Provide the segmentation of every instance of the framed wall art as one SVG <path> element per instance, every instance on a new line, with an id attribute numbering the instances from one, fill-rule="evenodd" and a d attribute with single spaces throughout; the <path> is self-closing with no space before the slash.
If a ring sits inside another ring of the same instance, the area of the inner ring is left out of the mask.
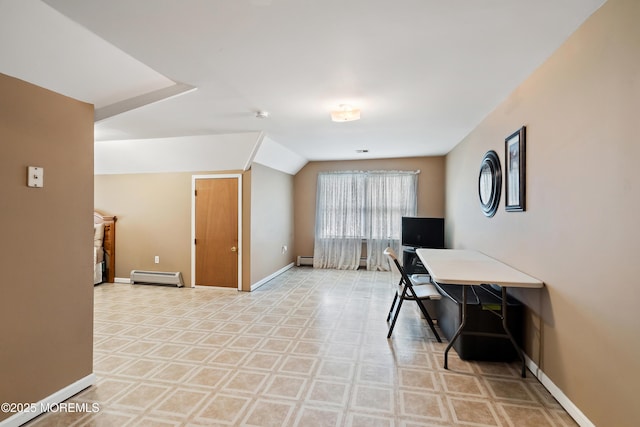
<path id="1" fill-rule="evenodd" d="M 506 211 L 525 211 L 525 202 L 526 166 L 525 159 L 526 137 L 525 126 L 523 126 L 505 139 L 505 207 Z"/>

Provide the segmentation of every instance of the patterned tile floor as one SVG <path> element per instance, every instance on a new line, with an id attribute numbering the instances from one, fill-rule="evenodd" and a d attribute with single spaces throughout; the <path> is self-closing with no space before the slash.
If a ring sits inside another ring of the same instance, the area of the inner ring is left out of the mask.
<path id="1" fill-rule="evenodd" d="M 477 426 L 573 426 L 577 425 L 531 374 L 525 380 L 519 377 L 519 364 L 462 361 L 451 350 L 448 370 L 442 369 L 444 344 L 437 343 L 414 304 L 405 304 L 391 340 L 386 340 L 386 316 L 393 294 L 391 273 L 382 272 L 321 270 L 293 268 L 251 293 L 239 293 L 232 290 L 113 284 L 95 286 L 95 332 L 94 369 L 98 383 L 69 400 L 78 403 L 99 403 L 99 413 L 47 413 L 28 423 L 28 427 L 65 426 L 336 426 L 362 427 Z"/>

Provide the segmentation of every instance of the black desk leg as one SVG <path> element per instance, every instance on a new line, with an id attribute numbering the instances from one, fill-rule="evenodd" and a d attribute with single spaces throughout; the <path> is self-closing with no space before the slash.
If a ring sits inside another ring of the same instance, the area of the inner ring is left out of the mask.
<path id="1" fill-rule="evenodd" d="M 521 374 L 522 378 L 526 378 L 526 365 L 523 351 L 518 345 L 512 335 L 507 325 L 507 291 L 505 286 L 502 286 L 502 325 L 504 330 L 512 344 L 516 350 L 518 356 L 522 362 Z"/>
<path id="2" fill-rule="evenodd" d="M 464 327 L 466 323 L 467 305 L 467 295 L 466 288 L 463 286 L 462 313 L 461 324 L 447 346 L 444 353 L 444 368 L 448 370 L 448 353 L 453 344 L 462 332 Z"/>
<path id="3" fill-rule="evenodd" d="M 502 290 L 501 315 L 503 329 L 506 335 L 484 334 L 475 332 L 467 332 L 467 334 L 476 335 L 478 334 L 483 335 L 500 336 L 498 337 L 508 338 L 514 347 L 519 357 L 522 362 L 521 375 L 524 379 L 526 376 L 526 364 L 523 351 L 516 342 L 509 329 L 507 323 L 507 308 L 508 304 L 506 287 L 502 286 Z M 455 341 L 463 332 L 467 319 L 467 289 L 463 287 L 462 312 L 461 324 L 447 346 L 444 353 L 444 368 L 448 370 L 448 353 Z"/>

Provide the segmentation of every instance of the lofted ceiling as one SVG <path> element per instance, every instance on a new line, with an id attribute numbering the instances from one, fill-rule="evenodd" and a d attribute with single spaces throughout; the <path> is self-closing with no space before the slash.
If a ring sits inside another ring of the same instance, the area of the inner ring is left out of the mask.
<path id="1" fill-rule="evenodd" d="M 325 160 L 445 155 L 553 52 L 605 0 L 121 0 L 0 0 L 0 72 L 96 105 L 96 141 L 144 139 L 257 132 L 267 136 L 268 143 L 306 160 Z M 343 123 L 330 122 L 330 111 L 344 102 L 362 110 L 362 120 Z M 269 118 L 256 118 L 256 111 L 268 111 Z"/>

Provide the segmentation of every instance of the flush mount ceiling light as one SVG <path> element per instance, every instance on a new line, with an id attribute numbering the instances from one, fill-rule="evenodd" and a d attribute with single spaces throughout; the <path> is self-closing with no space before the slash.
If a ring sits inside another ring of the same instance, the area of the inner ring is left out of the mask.
<path id="1" fill-rule="evenodd" d="M 360 119 L 360 109 L 355 109 L 351 106 L 347 104 L 340 104 L 339 109 L 331 112 L 332 121 L 337 122 L 343 122 L 354 121 Z"/>

